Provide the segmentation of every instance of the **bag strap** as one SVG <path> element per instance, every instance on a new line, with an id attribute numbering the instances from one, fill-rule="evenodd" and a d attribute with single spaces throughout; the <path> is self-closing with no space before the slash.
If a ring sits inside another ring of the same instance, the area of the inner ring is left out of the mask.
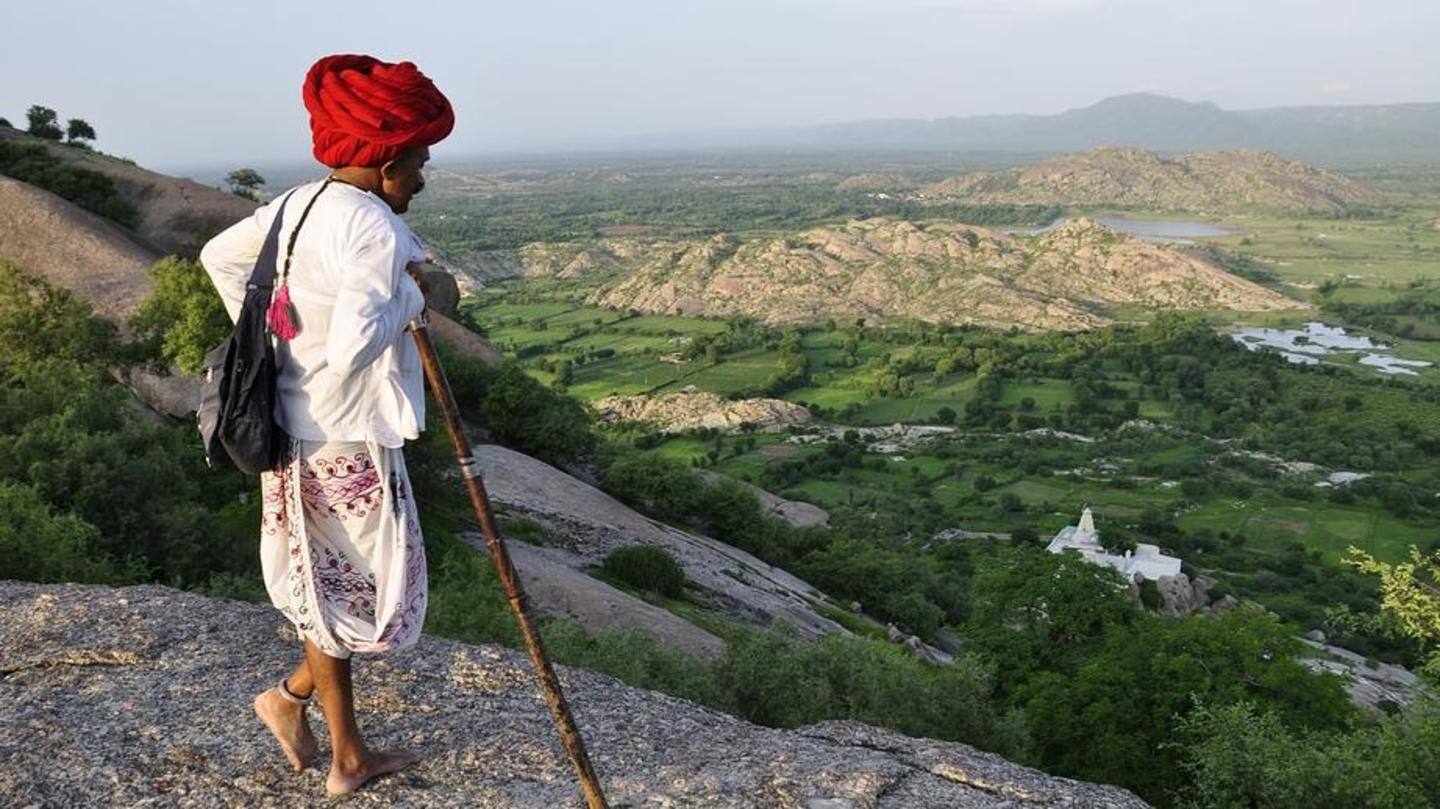
<path id="1" fill-rule="evenodd" d="M 293 194 L 293 190 L 282 199 L 280 209 L 273 220 L 247 285 L 247 289 L 269 288 L 273 286 L 278 248 L 278 235 L 286 205 Z"/>
<path id="2" fill-rule="evenodd" d="M 275 283 L 278 247 L 278 235 L 286 205 L 295 192 L 292 190 L 282 201 L 281 208 L 273 222 L 264 244 L 248 286 L 252 289 L 257 287 L 274 288 Z M 287 280 L 297 238 L 300 231 L 313 206 L 323 192 L 333 181 L 334 177 L 326 179 L 319 190 L 310 199 L 303 210 L 300 218 L 290 235 L 287 243 L 285 261 L 279 275 L 279 286 L 284 286 Z"/>
<path id="3" fill-rule="evenodd" d="M 299 233 L 314 204 L 334 180 L 333 176 L 327 178 L 319 190 L 309 201 L 303 210 L 299 220 L 290 235 L 287 245 L 285 260 L 280 274 L 279 285 L 283 286 L 286 284 L 296 242 Z"/>

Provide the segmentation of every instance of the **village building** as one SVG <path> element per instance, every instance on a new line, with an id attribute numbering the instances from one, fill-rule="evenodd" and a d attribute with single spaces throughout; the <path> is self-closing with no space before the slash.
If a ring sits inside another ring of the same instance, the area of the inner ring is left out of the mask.
<path id="1" fill-rule="evenodd" d="M 1145 579 L 1158 581 L 1162 576 L 1175 576 L 1181 574 L 1181 559 L 1161 554 L 1159 547 L 1152 544 L 1138 543 L 1133 551 L 1127 551 L 1122 555 L 1107 550 L 1100 544 L 1091 509 L 1086 507 L 1083 511 L 1079 524 L 1067 526 L 1057 533 L 1046 549 L 1057 554 L 1067 551 L 1076 551 L 1087 561 L 1116 569 L 1133 581 L 1137 574 Z"/>

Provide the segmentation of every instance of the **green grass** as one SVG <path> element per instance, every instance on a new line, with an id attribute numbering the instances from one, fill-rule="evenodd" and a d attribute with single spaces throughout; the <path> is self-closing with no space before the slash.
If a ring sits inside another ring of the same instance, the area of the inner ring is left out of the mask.
<path id="1" fill-rule="evenodd" d="M 1307 502 L 1289 500 L 1264 494 L 1246 499 L 1219 499 L 1208 502 L 1187 513 L 1178 522 L 1186 530 L 1206 529 L 1239 533 L 1262 547 L 1278 547 L 1297 540 L 1308 548 L 1321 551 L 1327 561 L 1337 564 L 1348 547 L 1354 545 L 1385 561 L 1399 561 L 1412 544 L 1423 546 L 1433 533 L 1398 519 L 1372 506 L 1342 506 L 1319 500 Z"/>
<path id="2" fill-rule="evenodd" d="M 678 316 L 642 315 L 624 320 L 622 325 L 625 329 L 660 335 L 671 333 L 686 335 L 721 334 L 726 330 L 727 325 L 724 321 Z"/>
<path id="3" fill-rule="evenodd" d="M 637 358 L 615 357 L 575 366 L 568 394 L 587 401 L 614 395 L 631 395 L 649 392 L 685 375 L 688 370 L 683 366 Z"/>
<path id="4" fill-rule="evenodd" d="M 1025 397 L 1034 400 L 1037 411 L 1046 411 L 1069 404 L 1073 401 L 1073 389 L 1067 380 L 1041 380 L 1037 382 L 1010 382 L 1004 385 L 1000 401 L 1017 406 Z"/>

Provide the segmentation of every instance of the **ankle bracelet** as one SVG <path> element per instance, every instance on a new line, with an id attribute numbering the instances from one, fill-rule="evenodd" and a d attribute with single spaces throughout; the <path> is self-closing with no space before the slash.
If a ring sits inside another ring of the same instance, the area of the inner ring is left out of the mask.
<path id="1" fill-rule="evenodd" d="M 288 701 L 299 706 L 305 706 L 311 697 L 300 697 L 289 690 L 287 683 L 287 678 L 282 678 L 277 688 L 281 696 Z"/>

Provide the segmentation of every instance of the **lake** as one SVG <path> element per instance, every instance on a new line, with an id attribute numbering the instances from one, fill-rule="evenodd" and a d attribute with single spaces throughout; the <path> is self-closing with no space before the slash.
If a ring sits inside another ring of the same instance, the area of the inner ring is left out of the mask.
<path id="1" fill-rule="evenodd" d="M 1255 327 L 1240 329 L 1231 334 L 1232 338 L 1252 350 L 1270 349 L 1278 352 L 1291 363 L 1311 365 L 1319 364 L 1322 358 L 1338 354 L 1364 354 L 1357 359 L 1359 364 L 1371 367 L 1381 374 L 1418 376 L 1418 369 L 1430 367 L 1432 362 L 1399 358 L 1390 353 L 1394 346 L 1376 343 L 1366 336 L 1349 334 L 1344 328 L 1331 326 L 1317 322 L 1304 323 L 1304 329 L 1278 329 Z"/>
<path id="2" fill-rule="evenodd" d="M 1179 242 L 1188 242 L 1194 239 L 1232 235 L 1235 231 L 1212 223 L 1193 220 L 1143 219 L 1114 215 L 1090 217 L 1096 222 L 1110 229 L 1150 241 Z M 1060 218 L 1042 228 L 1012 230 L 1008 232 L 1020 235 L 1037 235 L 1057 229 L 1070 220 L 1066 218 Z"/>

